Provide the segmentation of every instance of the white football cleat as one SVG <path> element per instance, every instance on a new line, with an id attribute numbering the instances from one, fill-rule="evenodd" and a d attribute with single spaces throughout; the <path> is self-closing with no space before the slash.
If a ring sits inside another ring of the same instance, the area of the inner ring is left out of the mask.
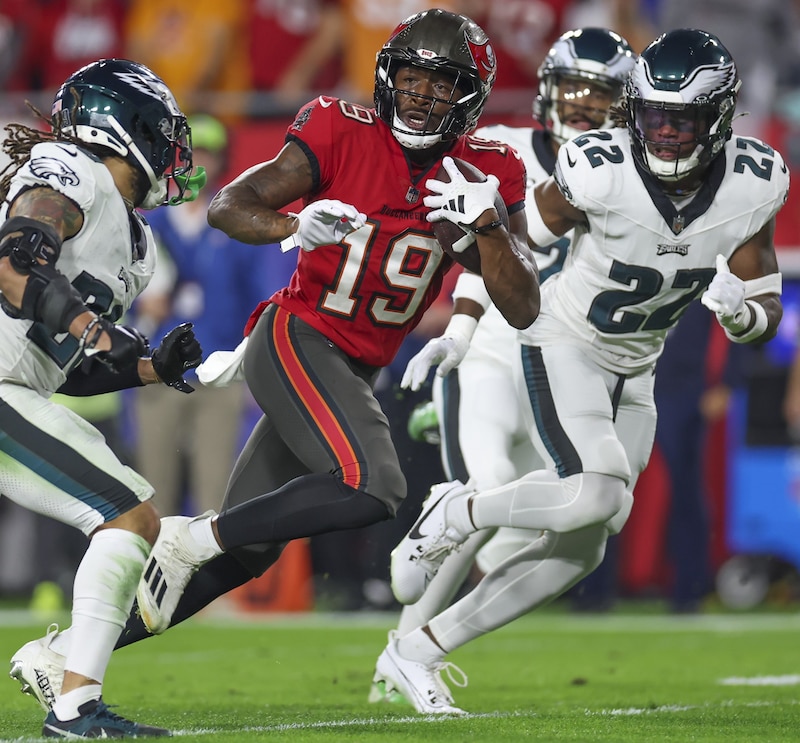
<path id="1" fill-rule="evenodd" d="M 189 523 L 216 515 L 213 510 L 196 517 L 176 516 L 162 518 L 159 536 L 149 556 L 137 588 L 136 598 L 141 617 L 148 631 L 153 634 L 161 634 L 168 628 L 178 603 L 191 577 L 203 564 L 219 554 L 198 543 L 189 532 Z"/>
<path id="2" fill-rule="evenodd" d="M 405 658 L 398 651 L 397 636 L 393 636 L 377 661 L 373 684 L 383 683 L 386 695 L 397 693 L 410 702 L 420 714 L 440 714 L 463 715 L 468 713 L 455 706 L 449 689 L 440 676 L 445 670 L 451 682 L 462 688 L 467 685 L 467 678 L 461 669 L 449 662 L 441 662 L 431 666 Z"/>
<path id="3" fill-rule="evenodd" d="M 56 652 L 50 647 L 52 642 L 59 633 L 58 624 L 51 624 L 48 628 L 46 636 L 25 644 L 12 656 L 9 676 L 20 683 L 22 693 L 33 696 L 46 712 L 51 710 L 56 698 L 60 693 L 63 681 L 66 656 Z"/>
<path id="4" fill-rule="evenodd" d="M 401 706 L 405 705 L 409 707 L 411 703 L 398 691 L 389 687 L 386 680 L 380 674 L 376 669 L 370 688 L 368 699 L 368 703 L 384 703 Z M 397 638 L 397 630 L 389 630 L 388 637 L 390 643 Z"/>
<path id="5" fill-rule="evenodd" d="M 404 605 L 413 604 L 421 598 L 428 585 L 438 571 L 447 555 L 461 546 L 466 537 L 446 523 L 446 507 L 453 499 L 474 494 L 474 490 L 456 480 L 434 485 L 424 503 L 421 514 L 409 532 L 391 552 L 391 567 L 392 589 L 397 600 Z"/>

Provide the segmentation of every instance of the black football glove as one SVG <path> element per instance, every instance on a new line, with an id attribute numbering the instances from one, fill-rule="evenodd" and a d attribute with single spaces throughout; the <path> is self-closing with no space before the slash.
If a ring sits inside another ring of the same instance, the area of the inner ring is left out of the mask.
<path id="1" fill-rule="evenodd" d="M 117 373 L 137 363 L 140 357 L 147 357 L 149 353 L 149 340 L 133 327 L 115 324 L 104 318 L 100 318 L 99 323 L 101 330 L 107 333 L 111 340 L 111 349 L 103 351 L 87 346 L 84 350 L 84 355 L 88 358 L 95 359 L 106 366 L 112 371 Z M 99 332 L 92 337 L 96 340 Z"/>
<path id="2" fill-rule="evenodd" d="M 186 322 L 174 328 L 164 336 L 159 347 L 152 352 L 152 364 L 157 375 L 165 384 L 187 394 L 193 392 L 194 388 L 183 379 L 184 372 L 200 365 L 202 361 L 202 349 L 192 330 L 192 322 Z"/>

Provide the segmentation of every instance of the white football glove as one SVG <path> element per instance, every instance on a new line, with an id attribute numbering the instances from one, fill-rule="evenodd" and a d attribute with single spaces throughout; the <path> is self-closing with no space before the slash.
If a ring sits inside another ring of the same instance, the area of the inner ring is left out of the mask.
<path id="1" fill-rule="evenodd" d="M 469 315 L 458 313 L 453 315 L 443 335 L 429 340 L 426 344 L 408 363 L 403 375 L 400 386 L 404 389 L 419 390 L 427 378 L 431 366 L 438 364 L 436 375 L 443 377 L 460 364 L 467 352 L 478 321 Z"/>
<path id="2" fill-rule="evenodd" d="M 715 314 L 720 325 L 727 330 L 733 333 L 739 332 L 750 326 L 752 310 L 745 300 L 745 294 L 746 290 L 744 281 L 730 272 L 726 258 L 719 253 L 716 258 L 716 274 L 701 298 L 701 303 Z"/>
<path id="3" fill-rule="evenodd" d="M 320 246 L 325 245 L 337 244 L 349 234 L 363 226 L 367 219 L 366 215 L 358 211 L 354 206 L 337 200 L 323 199 L 310 204 L 298 213 L 289 212 L 289 215 L 297 217 L 299 221 L 298 230 L 281 242 L 281 250 L 285 252 L 299 246 L 306 251 L 311 251 Z"/>
<path id="4" fill-rule="evenodd" d="M 426 188 L 434 193 L 425 197 L 423 201 L 424 205 L 432 210 L 427 216 L 427 221 L 432 222 L 448 220 L 462 227 L 472 225 L 484 211 L 494 208 L 498 193 L 499 181 L 496 176 L 490 174 L 485 182 L 471 182 L 466 179 L 450 157 L 445 157 L 442 164 L 450 177 L 450 183 L 433 179 L 426 180 Z"/>

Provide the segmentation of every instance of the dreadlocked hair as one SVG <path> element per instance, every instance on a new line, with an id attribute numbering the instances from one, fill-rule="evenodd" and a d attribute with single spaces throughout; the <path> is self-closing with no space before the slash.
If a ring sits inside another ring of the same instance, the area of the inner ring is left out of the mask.
<path id="1" fill-rule="evenodd" d="M 619 105 L 614 105 L 609 108 L 609 112 L 610 118 L 615 127 L 623 127 L 627 126 L 628 120 L 628 109 L 627 102 L 623 102 Z"/>
<path id="2" fill-rule="evenodd" d="M 42 120 L 48 127 L 47 131 L 42 130 L 18 123 L 7 124 L 3 129 L 7 134 L 1 145 L 4 152 L 9 157 L 10 161 L 0 172 L 0 201 L 5 201 L 9 191 L 12 178 L 29 158 L 31 151 L 36 144 L 47 142 L 70 142 L 102 156 L 103 152 L 108 153 L 105 148 L 88 145 L 78 138 L 76 134 L 70 132 L 68 127 L 62 126 L 60 114 L 50 119 L 40 112 L 30 101 L 26 101 L 27 106 L 33 114 L 35 119 Z M 73 93 L 76 100 L 78 96 Z"/>
<path id="3" fill-rule="evenodd" d="M 3 128 L 7 135 L 2 144 L 2 149 L 11 161 L 0 172 L 0 200 L 6 200 L 12 178 L 29 157 L 32 149 L 37 143 L 55 141 L 56 137 L 53 133 L 39 130 L 20 123 L 10 123 Z M 36 118 L 45 122 L 52 128 L 52 122 L 48 119 L 30 102 L 25 102 Z"/>

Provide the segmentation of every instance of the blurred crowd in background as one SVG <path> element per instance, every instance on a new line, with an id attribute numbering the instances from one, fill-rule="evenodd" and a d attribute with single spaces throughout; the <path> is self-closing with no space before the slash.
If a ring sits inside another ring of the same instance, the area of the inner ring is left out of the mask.
<path id="1" fill-rule="evenodd" d="M 55 90 L 70 73 L 97 58 L 126 57 L 146 64 L 165 80 L 192 121 L 196 163 L 208 169 L 209 183 L 198 202 L 149 214 L 164 257 L 155 279 L 137 304 L 132 322 L 157 343 L 165 327 L 191 320 L 205 352 L 235 348 L 251 308 L 288 282 L 297 258 L 272 246 L 245 246 L 206 226 L 205 208 L 217 189 L 229 178 L 273 152 L 299 107 L 319 92 L 372 106 L 375 54 L 393 29 L 406 15 L 434 6 L 469 15 L 488 32 L 498 58 L 498 78 L 481 123 L 530 125 L 539 65 L 554 38 L 572 27 L 599 26 L 615 29 L 639 52 L 661 32 L 682 26 L 715 32 L 735 56 L 743 83 L 734 132 L 760 137 L 781 151 L 790 168 L 800 170 L 800 0 L 394 0 L 1 0 L 0 5 L 0 122 L 36 120 L 30 104 L 46 116 Z M 746 388 L 760 360 L 730 355 L 730 345 L 704 310 L 681 323 L 688 336 L 667 343 L 660 397 L 673 413 L 685 402 L 686 416 L 659 430 L 653 462 L 638 484 L 633 515 L 601 570 L 570 594 L 575 609 L 608 609 L 620 595 L 660 597 L 676 612 L 697 612 L 713 599 L 715 571 L 730 557 L 726 526 L 728 400 L 733 389 Z M 163 515 L 198 513 L 219 507 L 234 457 L 256 417 L 245 386 L 205 390 L 194 379 L 195 395 L 177 395 L 166 386 L 65 402 L 100 427 L 119 454 L 156 486 L 156 503 Z M 414 409 L 430 400 L 430 386 L 414 394 L 398 387 L 407 360 L 446 325 L 451 312 L 448 287 L 380 379 L 379 392 L 406 469 L 410 496 L 396 520 L 353 532 L 315 536 L 301 553 L 286 554 L 306 567 L 291 572 L 293 582 L 307 574 L 310 585 L 265 588 L 266 595 L 280 590 L 308 595 L 308 606 L 348 610 L 397 608 L 388 585 L 388 553 L 409 528 L 430 485 L 444 479 L 436 445 L 409 436 L 408 421 Z M 79 533 L 0 500 L 0 596 L 29 599 L 45 608 L 63 603 L 85 543 Z M 776 240 L 780 258 L 800 277 L 800 197 L 794 194 L 778 217 Z M 795 345 L 799 330 L 797 312 L 788 311 L 781 333 Z M 780 407 L 791 361 L 782 370 L 775 404 Z M 789 444 L 791 426 L 780 417 Z"/>

